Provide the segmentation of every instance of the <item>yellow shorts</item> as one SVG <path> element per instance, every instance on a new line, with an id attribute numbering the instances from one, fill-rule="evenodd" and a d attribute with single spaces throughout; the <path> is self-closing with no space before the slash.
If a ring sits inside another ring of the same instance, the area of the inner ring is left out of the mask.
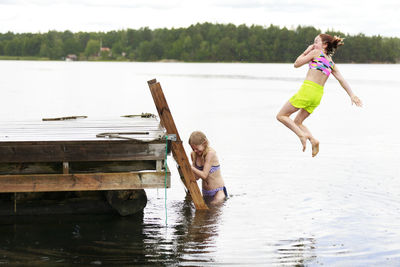
<path id="1" fill-rule="evenodd" d="M 292 97 L 288 100 L 293 106 L 297 108 L 301 108 L 305 110 L 309 113 L 311 114 L 314 110 L 320 103 L 323 93 L 323 86 L 320 85 L 314 82 L 307 80 L 305 80 L 298 92 Z"/>

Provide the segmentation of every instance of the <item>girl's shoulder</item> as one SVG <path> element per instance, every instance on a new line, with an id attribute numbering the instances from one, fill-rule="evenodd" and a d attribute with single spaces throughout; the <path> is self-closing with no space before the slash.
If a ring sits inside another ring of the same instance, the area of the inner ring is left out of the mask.
<path id="1" fill-rule="evenodd" d="M 207 153 L 206 158 L 210 158 L 211 160 L 217 157 L 217 153 L 216 152 L 213 148 L 209 147 L 209 151 Z"/>
<path id="2" fill-rule="evenodd" d="M 205 157 L 205 163 L 208 163 L 212 165 L 212 166 L 216 166 L 219 165 L 219 159 L 218 159 L 216 151 L 210 147 L 208 147 L 208 151 Z"/>
<path id="3" fill-rule="evenodd" d="M 324 57 L 329 61 L 333 63 L 333 60 L 331 56 L 327 54 L 322 50 L 320 51 L 320 55 Z"/>
<path id="4" fill-rule="evenodd" d="M 209 152 L 208 153 L 210 153 L 210 152 L 216 154 L 216 150 L 211 147 L 209 147 Z"/>
<path id="5" fill-rule="evenodd" d="M 328 61 L 332 68 L 336 65 L 335 64 L 332 57 L 328 55 L 325 54 L 325 57 Z"/>

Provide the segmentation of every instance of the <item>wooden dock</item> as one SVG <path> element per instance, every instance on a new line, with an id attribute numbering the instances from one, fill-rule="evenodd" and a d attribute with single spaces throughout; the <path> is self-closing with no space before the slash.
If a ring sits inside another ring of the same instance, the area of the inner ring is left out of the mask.
<path id="1" fill-rule="evenodd" d="M 196 209 L 203 210 L 209 209 L 203 199 L 166 100 L 159 83 L 155 79 L 147 82 L 160 118 L 150 114 L 131 115 L 105 120 L 92 119 L 85 116 L 70 116 L 58 118 L 44 118 L 39 120 L 27 122 L 0 122 L 0 201 L 5 194 L 14 193 L 14 213 L 16 213 L 17 194 L 46 192 L 73 191 L 107 191 L 107 202 L 122 215 L 128 215 L 144 207 L 147 200 L 143 188 L 159 188 L 170 187 L 170 173 L 165 161 L 167 156 L 171 151 L 178 165 L 178 169 L 182 180 L 192 198 Z M 135 198 L 139 204 L 135 206 Z"/>
<path id="2" fill-rule="evenodd" d="M 0 193 L 13 192 L 81 191 L 104 190 L 125 190 L 151 188 L 159 188 L 170 187 L 170 173 L 167 168 L 167 180 L 165 184 L 165 176 L 164 162 L 166 155 L 165 129 L 161 126 L 159 120 L 153 117 L 138 117 L 119 117 L 106 120 L 97 120 L 89 118 L 84 118 L 60 120 L 42 120 L 19 122 L 0 122 Z"/>

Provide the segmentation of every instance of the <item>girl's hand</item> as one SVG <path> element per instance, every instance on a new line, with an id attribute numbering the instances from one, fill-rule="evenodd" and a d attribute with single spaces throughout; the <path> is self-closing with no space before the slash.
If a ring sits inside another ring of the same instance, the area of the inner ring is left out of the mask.
<path id="1" fill-rule="evenodd" d="M 306 50 L 305 50 L 303 54 L 306 55 L 311 51 L 314 49 L 314 44 L 310 45 L 309 45 Z"/>
<path id="2" fill-rule="evenodd" d="M 361 106 L 363 105 L 361 100 L 356 96 L 355 95 L 351 97 L 352 104 L 354 104 L 359 107 L 363 107 Z"/>

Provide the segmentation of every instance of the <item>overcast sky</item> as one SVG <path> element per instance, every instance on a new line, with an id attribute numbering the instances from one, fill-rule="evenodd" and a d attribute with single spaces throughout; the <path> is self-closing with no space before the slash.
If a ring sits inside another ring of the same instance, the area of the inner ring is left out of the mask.
<path id="1" fill-rule="evenodd" d="M 363 33 L 369 36 L 376 35 L 395 37 L 400 37 L 400 0 L 333 0 L 329 1 L 295 0 L 154 0 L 0 0 L 0 32 L 46 32 L 50 30 L 55 30 L 59 31 L 70 30 L 74 32 L 83 31 L 104 31 L 118 30 L 130 28 L 137 29 L 141 27 L 158 28 L 186 27 L 192 24 L 207 22 L 216 23 L 226 23 L 268 26 L 272 24 L 282 27 L 294 28 L 299 25 L 306 26 L 313 26 L 324 31 L 331 29 L 351 34 Z"/>

